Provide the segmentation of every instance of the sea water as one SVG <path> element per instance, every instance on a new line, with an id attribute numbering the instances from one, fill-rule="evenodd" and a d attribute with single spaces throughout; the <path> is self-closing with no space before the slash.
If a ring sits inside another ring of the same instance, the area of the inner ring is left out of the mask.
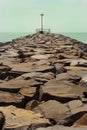
<path id="1" fill-rule="evenodd" d="M 29 35 L 34 33 L 28 32 L 22 32 L 24 33 L 20 32 L 0 32 L 0 42 L 7 42 L 13 40 L 11 39 L 15 39 L 23 36 Z M 67 32 L 69 33 L 62 32 L 64 33 L 59 33 L 57 34 L 62 34 L 66 36 L 70 37 L 77 40 L 87 44 L 87 33 L 73 33 L 69 32 L 71 33 Z M 55 33 L 55 32 L 54 31 L 54 33 Z"/>

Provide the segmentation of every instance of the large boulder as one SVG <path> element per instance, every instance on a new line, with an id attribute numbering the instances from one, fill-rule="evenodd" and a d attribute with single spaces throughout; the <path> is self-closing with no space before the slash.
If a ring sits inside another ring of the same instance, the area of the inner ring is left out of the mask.
<path id="1" fill-rule="evenodd" d="M 55 123 L 64 124 L 68 122 L 67 118 L 68 119 L 69 116 L 70 118 L 70 112 L 68 107 L 62 104 L 61 103 L 54 100 L 50 100 L 48 101 L 43 103 L 34 109 L 35 112 L 39 112 L 40 110 L 41 114 L 44 114 L 42 115 L 46 117 L 44 118 L 50 119 L 48 120 L 53 121 L 53 125 Z"/>
<path id="2" fill-rule="evenodd" d="M 45 101 L 53 99 L 57 100 L 61 102 L 66 102 L 73 99 L 77 99 L 83 97 L 83 93 L 87 91 L 86 88 L 81 87 L 81 86 L 70 83 L 66 81 L 65 83 L 65 81 L 61 81 L 54 79 L 52 80 L 51 80 L 46 83 L 45 84 L 45 85 L 41 87 L 40 92 L 40 100 L 45 100 Z"/>
<path id="3" fill-rule="evenodd" d="M 28 62 L 26 63 L 22 63 L 15 65 L 10 66 L 12 67 L 12 71 L 16 72 L 14 71 L 19 72 L 25 73 L 32 72 L 36 72 L 34 71 L 39 72 L 53 72 L 54 71 L 54 67 L 49 65 L 42 65 L 36 66 L 38 65 L 33 65 L 33 63 L 32 62 Z"/>
<path id="4" fill-rule="evenodd" d="M 50 123 L 47 119 L 43 118 L 41 114 L 40 113 L 36 114 L 35 112 L 28 110 L 20 109 L 13 106 L 10 106 L 6 107 L 0 107 L 0 109 L 4 114 L 6 118 L 6 122 L 4 127 L 6 128 L 4 129 L 8 129 L 10 130 L 19 128 L 19 130 L 21 130 L 23 126 L 24 128 L 25 126 L 29 128 L 34 126 L 34 127 L 38 128 L 37 127 L 43 126 L 45 127 L 50 125 Z"/>

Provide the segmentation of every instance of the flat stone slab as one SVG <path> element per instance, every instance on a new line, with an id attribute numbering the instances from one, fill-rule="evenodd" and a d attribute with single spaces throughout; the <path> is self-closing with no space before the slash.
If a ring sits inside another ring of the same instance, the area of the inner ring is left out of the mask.
<path id="1" fill-rule="evenodd" d="M 37 86 L 43 84 L 40 82 L 38 82 L 33 79 L 25 80 L 21 78 L 15 78 L 17 79 L 13 79 L 6 82 L 0 84 L 0 90 L 7 91 L 18 92 L 21 88 L 26 87 Z"/>
<path id="2" fill-rule="evenodd" d="M 80 100 L 74 100 L 69 102 L 68 103 L 68 107 L 70 108 L 72 116 L 73 115 L 79 113 L 83 113 L 81 112 L 87 113 L 87 105 L 82 103 Z"/>
<path id="3" fill-rule="evenodd" d="M 16 72 L 14 71 L 18 72 L 22 72 L 26 73 L 31 72 L 36 72 L 34 71 L 39 72 L 53 72 L 54 71 L 54 67 L 49 65 L 42 65 L 36 66 L 38 65 L 33 65 L 33 63 L 21 63 L 16 65 L 10 66 L 12 67 L 12 71 Z"/>
<path id="4" fill-rule="evenodd" d="M 0 91 L 0 106 L 11 105 L 12 105 L 12 104 L 20 107 L 24 106 L 24 102 L 23 104 L 24 100 L 24 96 L 20 95 L 21 94 L 16 94 L 2 91 Z"/>
<path id="5" fill-rule="evenodd" d="M 19 92 L 20 94 L 21 92 L 21 95 L 29 97 L 32 97 L 30 98 L 34 97 L 34 96 L 36 93 L 36 87 L 24 87 L 26 88 L 21 88 Z"/>
<path id="6" fill-rule="evenodd" d="M 27 73 L 20 76 L 21 77 L 25 78 L 23 79 L 30 78 L 34 78 L 32 79 L 40 78 L 49 80 L 54 78 L 55 76 L 55 74 L 51 72 L 44 73 L 38 72 L 30 72 L 32 73 Z"/>
<path id="7" fill-rule="evenodd" d="M 62 74 L 57 74 L 56 77 L 56 79 L 60 81 L 65 81 L 63 80 L 68 81 L 69 81 L 73 83 L 78 84 L 80 82 L 81 78 L 82 77 L 77 75 L 79 74 L 75 73 L 70 73 L 72 74 L 68 73 L 60 73 Z"/>
<path id="8" fill-rule="evenodd" d="M 55 79 L 51 80 L 46 83 L 45 84 L 45 85 L 41 87 L 40 96 L 41 94 L 41 99 L 44 100 L 48 100 L 53 99 L 63 101 L 64 98 L 64 100 L 67 99 L 74 99 L 80 97 L 84 96 L 82 95 L 84 94 L 82 93 L 87 91 L 86 88 L 84 88 L 80 86 L 70 83 L 66 81 L 67 82 L 61 81 L 59 81 Z"/>

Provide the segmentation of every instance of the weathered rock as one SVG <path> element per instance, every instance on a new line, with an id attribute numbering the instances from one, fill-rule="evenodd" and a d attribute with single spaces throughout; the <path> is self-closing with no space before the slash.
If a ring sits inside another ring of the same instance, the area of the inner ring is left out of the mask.
<path id="1" fill-rule="evenodd" d="M 29 63 L 24 63 L 22 66 L 22 63 L 18 65 L 13 67 L 12 70 L 12 71 L 16 72 L 14 71 L 18 72 L 22 72 L 26 73 L 31 72 L 36 72 L 34 71 L 39 72 L 53 72 L 54 71 L 54 67 L 52 66 L 46 65 L 42 65 L 38 67 L 37 65 L 35 66 L 36 65 L 30 66 Z M 28 67 L 28 65 L 29 65 L 29 66 Z"/>
<path id="2" fill-rule="evenodd" d="M 70 72 L 70 70 L 73 74 L 73 72 L 78 73 L 80 71 L 85 71 L 83 72 L 87 71 L 87 68 L 86 67 L 82 67 L 72 66 L 67 66 L 64 68 L 68 69 L 66 70 Z"/>
<path id="3" fill-rule="evenodd" d="M 37 100 L 38 96 L 37 89 L 36 87 L 24 87 L 26 88 L 21 88 L 19 92 L 20 94 L 27 97 L 34 98 L 34 96 Z"/>
<path id="4" fill-rule="evenodd" d="M 54 78 L 55 76 L 55 74 L 51 72 L 44 73 L 38 72 L 30 72 L 32 73 L 27 73 L 20 76 L 24 78 L 24 79 L 29 78 L 35 79 L 40 78 L 43 80 L 44 79 L 49 80 Z"/>
<path id="5" fill-rule="evenodd" d="M 87 60 L 79 59 L 73 59 L 75 60 L 71 60 L 71 65 L 73 66 L 86 67 L 87 67 Z"/>
<path id="6" fill-rule="evenodd" d="M 24 96 L 20 95 L 21 94 L 8 93 L 9 92 L 0 91 L 0 106 L 13 105 L 17 106 L 18 107 L 24 107 Z"/>
<path id="7" fill-rule="evenodd" d="M 17 79 L 13 79 L 6 82 L 0 84 L 0 90 L 12 92 L 18 92 L 21 88 L 25 87 L 38 86 L 42 84 L 41 82 L 38 82 L 33 79 L 27 80 L 22 79 L 24 78 L 15 78 Z"/>
<path id="8" fill-rule="evenodd" d="M 66 102 L 72 99 L 77 99 L 83 97 L 83 93 L 84 91 L 85 93 L 86 89 L 80 86 L 67 82 L 61 81 L 54 79 L 49 81 L 45 84 L 45 85 L 41 87 L 40 92 L 40 100 L 45 100 L 46 101 L 52 99 L 54 99 L 62 102 Z"/>
<path id="9" fill-rule="evenodd" d="M 62 73 L 57 75 L 56 74 L 56 79 L 60 81 L 64 81 L 63 80 L 72 82 L 73 83 L 78 84 L 80 82 L 81 78 L 80 76 L 79 76 L 75 73 L 70 73 L 72 74 L 68 73 Z"/>
<path id="10" fill-rule="evenodd" d="M 70 115 L 70 113 L 68 107 L 67 107 L 60 103 L 54 100 L 50 100 L 40 105 L 33 110 L 36 111 L 40 111 L 41 113 L 42 115 L 43 113 L 43 117 L 44 115 L 47 119 L 55 121 L 52 123 L 56 122 L 55 123 L 63 124 L 69 121 L 67 119 Z"/>
<path id="11" fill-rule="evenodd" d="M 69 107 L 71 110 L 76 108 L 84 106 L 83 105 L 83 103 L 79 100 L 75 100 L 71 101 L 68 103 Z"/>
<path id="12" fill-rule="evenodd" d="M 6 128 L 4 129 L 10 129 L 8 130 L 13 129 L 21 128 L 25 126 L 28 126 L 28 128 L 33 126 L 34 125 L 37 129 L 38 125 L 40 127 L 41 126 L 45 126 L 43 127 L 51 125 L 50 124 L 50 123 L 47 119 L 43 118 L 41 114 L 37 113 L 39 114 L 34 113 L 33 111 L 21 109 L 17 108 L 13 106 L 9 106 L 7 107 L 0 107 L 0 109 L 4 114 L 6 118 L 6 122 L 4 127 Z"/>
<path id="13" fill-rule="evenodd" d="M 85 112 L 86 114 L 87 110 L 87 105 L 83 104 L 80 100 L 73 100 L 72 102 L 71 100 L 68 104 L 69 109 L 70 108 L 72 116 L 73 115 L 81 113 L 83 114 Z"/>
<path id="14" fill-rule="evenodd" d="M 6 57 L 10 57 L 9 58 L 13 57 L 17 57 L 18 55 L 17 51 L 12 49 L 10 51 L 10 49 L 6 51 L 5 52 Z"/>
<path id="15" fill-rule="evenodd" d="M 87 67 L 87 60 L 82 60 L 78 62 L 77 66 L 83 67 Z"/>

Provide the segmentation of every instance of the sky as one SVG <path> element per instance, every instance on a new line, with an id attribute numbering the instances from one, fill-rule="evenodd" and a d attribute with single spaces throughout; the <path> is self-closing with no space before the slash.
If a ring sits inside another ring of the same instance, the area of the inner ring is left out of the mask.
<path id="1" fill-rule="evenodd" d="M 87 0 L 0 0 L 0 32 L 33 32 L 37 29 L 35 28 L 40 28 L 40 14 L 43 13 L 44 13 L 44 28 L 48 29 L 49 28 L 54 32 L 87 32 Z"/>

